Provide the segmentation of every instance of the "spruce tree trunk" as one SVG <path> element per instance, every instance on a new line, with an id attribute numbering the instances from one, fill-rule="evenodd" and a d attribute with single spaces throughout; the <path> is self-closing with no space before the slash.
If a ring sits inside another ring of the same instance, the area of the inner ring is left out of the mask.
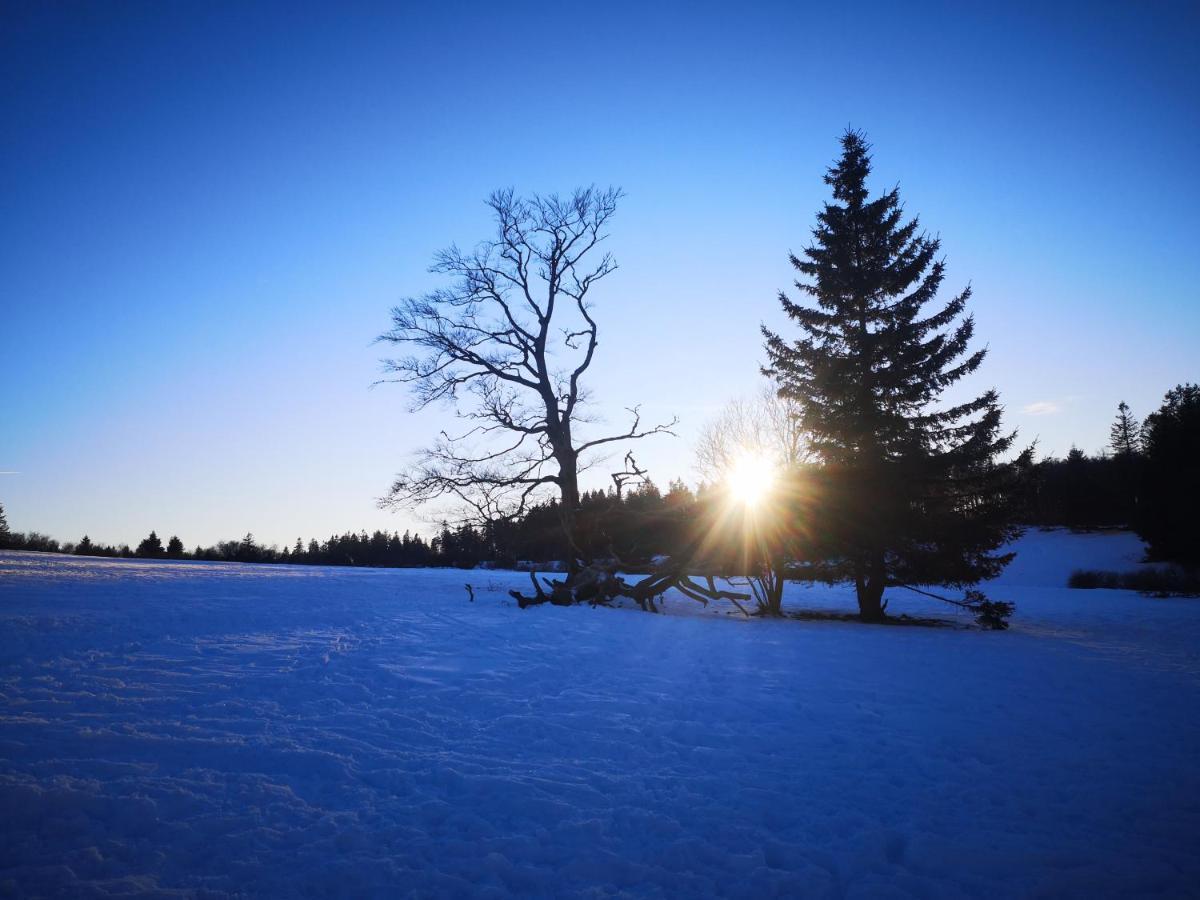
<path id="1" fill-rule="evenodd" d="M 883 554 L 873 554 L 871 558 L 859 568 L 855 580 L 860 619 L 865 622 L 879 622 L 885 619 L 882 600 L 886 582 L 886 572 Z"/>

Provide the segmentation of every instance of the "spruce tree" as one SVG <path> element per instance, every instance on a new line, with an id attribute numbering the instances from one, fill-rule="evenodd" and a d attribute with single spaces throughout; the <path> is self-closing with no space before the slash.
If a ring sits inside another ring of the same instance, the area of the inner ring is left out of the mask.
<path id="1" fill-rule="evenodd" d="M 1119 515 L 1123 525 L 1137 520 L 1139 503 L 1139 483 L 1141 479 L 1143 438 L 1141 425 L 1132 414 L 1128 405 L 1123 401 L 1118 404 L 1117 416 L 1110 428 L 1110 444 L 1114 455 L 1116 467 L 1116 488 L 1120 502 Z"/>
<path id="2" fill-rule="evenodd" d="M 241 542 L 237 544 L 234 559 L 239 562 L 256 562 L 260 560 L 261 556 L 261 548 L 256 544 L 254 536 L 251 532 L 247 532 Z"/>
<path id="3" fill-rule="evenodd" d="M 778 382 L 781 395 L 797 403 L 799 421 L 819 462 L 810 507 L 796 513 L 808 538 L 811 577 L 830 582 L 848 580 L 855 585 L 861 619 L 884 619 L 886 588 L 937 585 L 964 588 L 997 575 L 1014 555 L 1001 549 L 1020 532 L 1014 524 L 1018 499 L 1016 477 L 1030 452 L 1007 464 L 1000 459 L 1012 446 L 1016 434 L 1001 432 L 1001 408 L 997 392 L 989 389 L 974 399 L 946 404 L 939 402 L 944 391 L 978 369 L 987 351 L 971 349 L 974 319 L 963 314 L 972 290 L 968 287 L 944 303 L 936 298 L 946 270 L 938 240 L 920 232 L 917 218 L 907 221 L 896 188 L 871 200 L 866 183 L 872 164 L 863 134 L 848 130 L 841 139 L 842 156 L 825 176 L 834 197 L 819 214 L 812 244 L 789 260 L 803 278 L 794 284 L 811 302 L 797 302 L 780 292 L 781 307 L 802 332 L 792 343 L 764 328 L 769 365 L 763 371 Z M 951 600 L 974 609 L 984 624 L 1002 627 L 1011 607 L 969 590 L 964 601 Z"/>
<path id="4" fill-rule="evenodd" d="M 184 556 L 184 548 L 179 536 L 172 536 L 169 540 L 166 549 L 166 554 L 169 558 L 176 559 L 182 559 Z"/>
<path id="5" fill-rule="evenodd" d="M 161 540 L 157 535 L 155 531 L 151 531 L 147 537 L 140 542 L 135 552 L 136 557 L 157 558 L 164 556 L 164 548 Z"/>
<path id="6" fill-rule="evenodd" d="M 1131 413 L 1130 407 L 1123 401 L 1119 403 L 1117 416 L 1110 428 L 1110 445 L 1116 458 L 1128 459 L 1136 456 L 1140 453 L 1142 444 L 1141 426 Z"/>
<path id="7" fill-rule="evenodd" d="M 1139 508 L 1137 530 L 1148 545 L 1148 555 L 1155 560 L 1169 560 L 1200 567 L 1200 460 L 1200 385 L 1188 383 L 1178 385 L 1167 393 L 1162 406 L 1147 417 L 1144 428 L 1145 472 L 1143 502 Z"/>

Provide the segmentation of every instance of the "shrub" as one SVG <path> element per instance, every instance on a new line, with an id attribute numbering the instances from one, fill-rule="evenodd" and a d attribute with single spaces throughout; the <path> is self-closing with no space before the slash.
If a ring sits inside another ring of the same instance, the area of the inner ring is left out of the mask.
<path id="1" fill-rule="evenodd" d="M 1076 570 L 1068 578 L 1068 587 L 1079 589 L 1121 589 L 1162 596 L 1178 595 L 1187 596 L 1200 596 L 1200 570 L 1196 569 L 1169 567 L 1148 567 L 1137 571 L 1123 572 L 1092 570 Z"/>

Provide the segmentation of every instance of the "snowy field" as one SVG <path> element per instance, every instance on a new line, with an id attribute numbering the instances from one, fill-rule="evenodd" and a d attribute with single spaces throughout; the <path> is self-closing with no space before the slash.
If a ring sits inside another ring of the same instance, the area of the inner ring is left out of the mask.
<path id="1" fill-rule="evenodd" d="M 1196 896 L 1200 884 L 1200 600 L 1152 599 L 1123 591 L 1067 591 L 1065 579 L 1073 567 L 1131 568 L 1141 549 L 1132 536 L 1048 532 L 1022 538 L 1019 558 L 990 593 L 1018 604 L 1011 631 L 750 620 L 675 597 L 662 617 L 624 610 L 542 607 L 520 612 L 505 593 L 528 577 L 508 572 L 346 569 L 100 560 L 18 553 L 0 555 L 0 896 L 298 896 L 999 897 Z M 789 586 L 788 606 L 848 611 L 854 605 L 846 590 Z M 954 616 L 938 604 L 897 593 L 891 611 Z"/>

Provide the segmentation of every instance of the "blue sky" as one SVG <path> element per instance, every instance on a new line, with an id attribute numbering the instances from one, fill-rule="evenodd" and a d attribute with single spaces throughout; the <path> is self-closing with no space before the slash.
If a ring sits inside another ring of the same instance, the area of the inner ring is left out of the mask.
<path id="1" fill-rule="evenodd" d="M 866 130 L 875 148 L 875 188 L 899 184 L 907 209 L 944 240 L 948 290 L 972 282 L 979 336 L 991 354 L 971 386 L 999 388 L 1010 424 L 1048 453 L 1100 449 L 1119 399 L 1144 416 L 1176 382 L 1200 379 L 1200 222 L 1198 12 L 1194 4 L 1033 5 L 963 12 L 963 4 L 653 4 L 574 6 L 558 4 L 7 4 L 0 29 L 0 198 L 0 472 L 0 497 L 14 529 L 132 543 L 153 528 L 195 545 L 248 532 L 275 543 L 364 527 L 429 529 L 422 513 L 391 515 L 373 507 L 408 454 L 446 422 L 444 411 L 410 415 L 400 387 L 374 387 L 390 305 L 438 284 L 426 271 L 432 252 L 454 241 L 469 245 L 489 232 L 482 200 L 497 186 L 550 193 L 593 182 L 626 190 L 610 242 L 621 268 L 597 290 L 603 342 L 591 385 L 610 419 L 638 401 L 648 416 L 681 416 L 680 437 L 643 445 L 639 457 L 661 484 L 678 475 L 692 482 L 695 433 L 726 401 L 758 390 L 762 322 L 787 332 L 773 297 L 792 280 L 786 252 L 803 247 L 826 189 L 820 179 L 847 124 Z"/>

